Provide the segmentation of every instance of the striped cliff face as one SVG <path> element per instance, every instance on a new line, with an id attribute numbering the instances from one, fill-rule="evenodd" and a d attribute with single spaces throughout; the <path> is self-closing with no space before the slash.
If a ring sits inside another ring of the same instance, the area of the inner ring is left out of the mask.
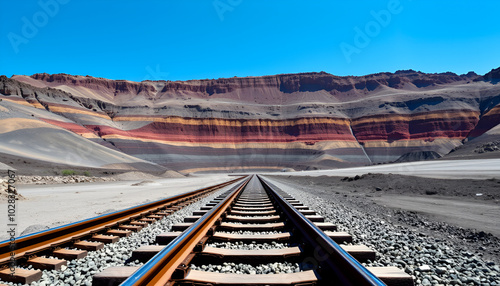
<path id="1" fill-rule="evenodd" d="M 185 172 L 217 170 L 278 169 L 287 168 L 304 169 L 355 166 L 392 161 L 407 153 L 418 151 L 435 151 L 443 156 L 471 136 L 479 136 L 500 123 L 500 118 L 497 103 L 500 89 L 497 85 L 483 81 L 470 82 L 472 75 L 460 76 L 452 74 L 428 75 L 411 71 L 405 71 L 394 74 L 387 73 L 358 77 L 337 77 L 322 73 L 180 82 L 145 82 L 139 83 L 63 75 L 16 76 L 13 80 L 4 78 L 0 85 L 0 92 L 5 100 L 55 114 L 64 120 L 40 116 L 36 117 L 45 123 L 73 132 L 82 138 L 138 158 Z"/>
<path id="2" fill-rule="evenodd" d="M 433 111 L 409 114 L 388 114 L 368 116 L 357 118 L 352 122 L 352 129 L 357 139 L 363 146 L 373 162 L 382 162 L 393 161 L 399 158 L 402 154 L 420 151 L 434 151 L 440 154 L 445 154 L 455 147 L 461 145 L 461 141 L 465 139 L 478 123 L 480 115 L 478 111 L 470 110 L 442 110 L 438 111 Z"/>
<path id="3" fill-rule="evenodd" d="M 283 168 L 299 163 L 308 162 L 325 155 L 325 162 L 332 164 L 355 162 L 363 163 L 367 159 L 350 131 L 348 119 L 336 118 L 305 118 L 286 120 L 268 120 L 201 118 L 124 116 L 114 120 L 118 123 L 138 123 L 144 126 L 126 130 L 104 125 L 85 125 L 85 127 L 126 153 L 147 160 L 181 170 L 196 169 L 224 168 L 242 166 L 257 168 Z"/>

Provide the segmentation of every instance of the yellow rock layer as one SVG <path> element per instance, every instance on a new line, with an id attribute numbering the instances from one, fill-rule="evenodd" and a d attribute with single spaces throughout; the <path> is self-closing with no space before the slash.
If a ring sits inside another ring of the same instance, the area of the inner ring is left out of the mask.
<path id="1" fill-rule="evenodd" d="M 441 137 L 441 138 L 437 137 L 432 141 L 425 139 L 418 139 L 400 140 L 391 142 L 381 141 L 367 141 L 363 144 L 365 148 L 379 148 L 383 147 L 383 148 L 406 147 L 431 146 L 435 146 L 451 142 L 457 142 L 456 146 L 461 145 L 461 140 L 456 138 Z"/>
<path id="2" fill-rule="evenodd" d="M 19 130 L 24 130 L 42 128 L 50 128 L 62 130 L 66 131 L 71 132 L 71 131 L 61 127 L 39 120 L 34 119 L 14 118 L 4 119 L 0 120 L 0 134 L 14 131 Z M 83 134 L 77 133 L 85 138 L 99 138 L 98 136 L 91 132 L 87 133 L 81 133 Z"/>
<path id="3" fill-rule="evenodd" d="M 36 108 L 41 109 L 45 109 L 45 107 L 38 102 L 32 102 L 34 103 L 29 103 L 30 105 Z"/>
<path id="4" fill-rule="evenodd" d="M 292 126 L 300 124 L 326 124 L 349 125 L 349 120 L 341 118 L 305 118 L 295 119 L 275 120 L 261 119 L 263 120 L 255 119 L 246 119 L 242 120 L 236 119 L 206 118 L 194 118 L 172 117 L 143 117 L 135 116 L 131 117 L 123 116 L 117 116 L 112 119 L 115 121 L 137 121 L 154 122 L 169 123 L 191 125 L 207 125 L 230 126 L 240 127 L 245 126 Z"/>
<path id="5" fill-rule="evenodd" d="M 321 141 L 317 142 L 313 145 L 309 145 L 303 142 L 187 142 L 169 141 L 168 139 L 162 140 L 141 138 L 112 134 L 114 135 L 106 135 L 101 137 L 105 139 L 114 139 L 131 140 L 143 142 L 152 142 L 174 146 L 195 147 L 225 148 L 250 148 L 273 149 L 271 148 L 288 149 L 296 148 L 303 149 L 319 150 L 341 148 L 360 148 L 359 144 L 355 141 L 347 141 L 337 140 Z"/>
<path id="6" fill-rule="evenodd" d="M 496 115 L 496 114 L 500 114 L 500 106 L 496 106 L 493 108 L 485 114 L 485 116 Z"/>
<path id="7" fill-rule="evenodd" d="M 352 123 L 353 126 L 360 124 L 372 123 L 388 121 L 396 121 L 401 122 L 419 120 L 424 120 L 433 119 L 440 120 L 459 119 L 465 117 L 479 117 L 480 112 L 472 111 L 463 111 L 451 112 L 441 111 L 443 112 L 428 113 L 415 115 L 387 114 L 378 116 L 374 116 L 362 117 L 358 119 L 354 119 Z"/>
<path id="8" fill-rule="evenodd" d="M 22 99 L 17 99 L 17 100 L 13 98 L 12 99 L 10 98 L 4 98 L 6 97 L 2 98 L 2 100 L 3 100 L 13 103 L 22 105 L 27 106 L 33 107 L 33 105 Z"/>
<path id="9" fill-rule="evenodd" d="M 40 128 L 51 128 L 55 129 L 66 130 L 66 129 L 38 120 L 34 119 L 14 118 L 4 119 L 0 120 L 0 133 L 5 133 L 14 131 L 19 130 L 33 129 Z"/>

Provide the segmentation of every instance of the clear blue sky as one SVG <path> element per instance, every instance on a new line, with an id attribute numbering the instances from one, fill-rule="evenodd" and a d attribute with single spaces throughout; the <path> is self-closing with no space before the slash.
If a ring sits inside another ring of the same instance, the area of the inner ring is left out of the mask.
<path id="1" fill-rule="evenodd" d="M 441 72 L 450 71 L 461 74 L 473 70 L 481 75 L 500 65 L 500 27 L 498 23 L 499 1 L 439 1 L 429 0 L 337 1 L 249 0 L 168 1 L 162 0 L 135 1 L 121 0 L 62 0 L 18 1 L 0 0 L 0 74 L 65 73 L 128 80 L 158 79 L 179 80 L 323 71 L 338 75 L 358 75 L 402 69 L 412 69 L 427 72 Z"/>

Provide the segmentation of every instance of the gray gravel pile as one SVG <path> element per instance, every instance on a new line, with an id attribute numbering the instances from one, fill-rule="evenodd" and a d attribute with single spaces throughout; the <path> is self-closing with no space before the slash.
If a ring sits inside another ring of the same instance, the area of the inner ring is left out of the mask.
<path id="1" fill-rule="evenodd" d="M 298 263 L 289 263 L 287 262 L 281 263 L 275 262 L 277 263 L 262 264 L 255 266 L 247 264 L 237 263 L 224 263 L 221 265 L 213 265 L 211 264 L 198 266 L 193 264 L 190 265 L 190 268 L 194 270 L 222 273 L 250 274 L 269 274 L 290 273 L 301 272 L 300 267 Z"/>
<path id="2" fill-rule="evenodd" d="M 325 217 L 325 221 L 331 222 L 337 225 L 340 231 L 346 231 L 352 235 L 354 244 L 365 244 L 377 251 L 377 261 L 365 263 L 365 266 L 396 266 L 413 276 L 416 285 L 500 285 L 500 267 L 493 262 L 482 260 L 481 254 L 460 250 L 461 245 L 455 245 L 449 241 L 438 238 L 434 238 L 426 234 L 414 231 L 407 227 L 390 223 L 387 219 L 374 213 L 366 213 L 356 209 L 355 202 L 349 206 L 349 201 L 339 201 L 340 197 L 333 198 L 332 194 L 322 193 L 313 188 L 305 187 L 298 189 L 291 185 L 272 180 L 273 184 L 282 189 L 286 189 L 288 193 L 314 210 L 319 214 Z"/>
<path id="3" fill-rule="evenodd" d="M 238 231 L 218 231 L 216 232 L 223 233 L 231 234 L 248 235 L 264 235 L 277 234 L 282 232 L 274 231 L 246 231 L 240 230 Z"/>
<path id="4" fill-rule="evenodd" d="M 218 242 L 208 243 L 207 246 L 226 249 L 250 250 L 255 250 L 276 249 L 281 249 L 286 248 L 291 246 L 287 243 L 280 243 L 276 242 L 268 243 L 245 243 L 240 241 L 238 242 Z"/>
<path id="5" fill-rule="evenodd" d="M 172 225 L 183 222 L 185 216 L 189 216 L 217 196 L 223 193 L 228 187 L 215 193 L 176 212 L 158 221 L 143 228 L 140 232 L 132 233 L 129 237 L 121 238 L 118 242 L 110 244 L 106 244 L 103 249 L 96 251 L 92 251 L 84 258 L 76 260 L 68 261 L 68 265 L 63 271 L 43 270 L 42 279 L 37 282 L 32 282 L 31 286 L 47 286 L 92 285 L 92 276 L 96 273 L 103 271 L 106 268 L 114 266 L 137 266 L 143 264 L 136 261 L 126 262 L 131 257 L 132 251 L 143 245 L 149 245 L 154 244 L 157 235 L 171 230 Z M 7 283 L 1 282 L 8 285 L 21 285 L 23 284 Z"/>

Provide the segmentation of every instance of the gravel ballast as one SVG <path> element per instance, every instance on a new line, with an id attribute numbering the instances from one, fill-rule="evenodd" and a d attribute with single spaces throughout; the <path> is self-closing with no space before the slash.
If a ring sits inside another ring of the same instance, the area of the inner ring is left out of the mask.
<path id="1" fill-rule="evenodd" d="M 287 243 L 282 243 L 274 242 L 274 241 L 270 243 L 245 243 L 241 241 L 237 242 L 216 242 L 208 243 L 207 246 L 225 249 L 251 250 L 256 250 L 277 249 L 281 249 L 286 248 L 291 246 Z"/>
<path id="2" fill-rule="evenodd" d="M 301 272 L 300 267 L 298 263 L 290 263 L 286 262 L 282 263 L 274 262 L 276 263 L 262 264 L 255 266 L 249 264 L 237 263 L 224 263 L 221 265 L 213 265 L 211 264 L 198 266 L 193 264 L 190 265 L 190 268 L 194 270 L 221 273 L 251 274 L 269 274 L 290 273 Z"/>
<path id="3" fill-rule="evenodd" d="M 240 230 L 236 231 L 218 231 L 216 232 L 229 234 L 244 235 L 271 235 L 281 233 L 283 232 L 275 231 L 257 231 Z"/>
<path id="4" fill-rule="evenodd" d="M 481 254 L 465 250 L 459 245 L 445 239 L 416 231 L 410 227 L 396 224 L 391 222 L 384 216 L 375 212 L 368 213 L 351 201 L 324 191 L 320 191 L 316 188 L 294 184 L 283 179 L 270 179 L 271 182 L 297 199 L 319 214 L 325 217 L 325 221 L 335 223 L 340 231 L 345 231 L 351 234 L 353 238 L 353 244 L 364 244 L 377 251 L 377 261 L 365 263 L 364 266 L 396 266 L 413 276 L 416 285 L 500 285 L 500 267 L 493 262 L 482 259 Z"/>

